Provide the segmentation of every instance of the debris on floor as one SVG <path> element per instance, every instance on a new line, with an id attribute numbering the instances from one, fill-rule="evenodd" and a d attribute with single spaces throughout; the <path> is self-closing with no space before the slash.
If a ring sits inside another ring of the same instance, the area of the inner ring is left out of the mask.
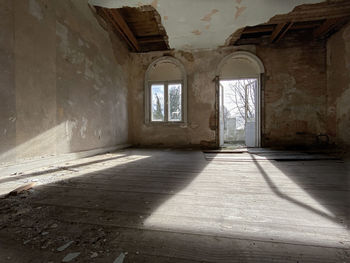
<path id="1" fill-rule="evenodd" d="M 73 252 L 75 253 L 70 253 L 65 256 L 62 261 L 63 262 L 69 262 L 71 261 L 80 255 L 80 252 Z"/>
<path id="2" fill-rule="evenodd" d="M 125 258 L 125 255 L 127 254 L 121 253 L 115 260 L 113 263 L 123 263 L 123 262 Z"/>
<path id="3" fill-rule="evenodd" d="M 8 195 L 15 196 L 24 191 L 31 189 L 36 183 L 34 182 L 32 183 L 30 183 L 19 187 L 10 192 Z"/>
<path id="4" fill-rule="evenodd" d="M 57 247 L 57 251 L 61 251 L 60 252 L 65 250 L 66 249 L 72 244 L 75 242 L 73 241 L 69 241 L 69 242 L 65 244 L 58 248 Z"/>
<path id="5" fill-rule="evenodd" d="M 302 261 L 306 256 L 312 258 L 314 262 L 348 262 L 347 246 L 349 237 L 346 218 L 342 213 L 333 219 L 318 215 L 292 200 L 302 201 L 313 207 L 317 207 L 317 202 L 305 194 L 305 186 L 323 194 L 313 196 L 321 201 L 336 203 L 340 208 L 348 206 L 347 189 L 348 175 L 345 164 L 329 160 L 310 162 L 305 165 L 301 162 L 252 162 L 246 163 L 224 162 L 209 162 L 204 159 L 202 152 L 156 152 L 156 156 L 147 150 L 143 155 L 153 156 L 136 166 L 128 163 L 133 158 L 111 160 L 107 170 L 97 163 L 83 169 L 82 174 L 74 176 L 67 172 L 64 182 L 56 181 L 44 184 L 46 178 L 41 178 L 35 187 L 35 191 L 30 190 L 23 191 L 16 195 L 0 199 L 0 253 L 4 259 L 11 256 L 11 262 L 37 262 L 37 257 L 42 262 L 108 262 L 112 263 L 137 262 L 202 262 L 204 258 L 201 253 L 188 253 L 192 250 L 213 252 L 214 256 L 231 252 L 233 241 L 253 252 L 252 257 L 259 257 L 261 249 L 267 250 L 266 256 L 275 255 L 280 263 L 291 247 L 301 249 L 303 256 L 296 252 L 291 255 L 293 262 Z M 294 228 L 282 228 L 269 233 L 269 240 L 260 242 L 256 246 L 254 242 L 234 238 L 237 234 L 255 236 L 264 239 L 256 229 L 257 225 L 265 231 L 271 231 L 282 219 Z M 236 212 L 232 210 L 232 206 L 240 209 L 243 218 L 257 223 L 247 228 L 245 221 L 237 221 Z M 286 244 L 286 234 L 304 241 L 308 244 Z M 24 183 L 19 179 L 20 184 L 15 185 L 14 181 L 8 181 L 7 193 Z M 176 229 L 190 226 L 194 228 L 189 234 L 178 233 Z M 222 224 L 212 224 L 213 220 L 218 220 L 223 216 L 229 219 Z M 173 222 L 175 226 L 162 225 L 174 217 L 181 219 Z M 246 249 L 239 249 L 231 253 L 246 256 Z M 187 261 L 176 261 L 185 254 L 191 258 Z M 175 229 L 175 232 L 159 231 L 158 228 Z M 287 216 L 291 213 L 298 215 L 296 219 Z M 251 209 L 246 208 L 246 199 L 250 202 Z M 225 232 L 225 236 L 217 235 L 223 228 Z M 202 208 L 193 211 L 194 203 Z M 327 245 L 327 249 L 318 247 L 319 244 Z M 259 189 L 259 196 L 251 195 Z M 265 216 L 273 223 L 265 223 Z M 217 262 L 216 258 L 212 258 L 207 262 Z M 335 197 L 324 194 L 334 192 Z M 328 206 L 336 212 L 336 206 Z M 208 214 L 214 218 L 207 221 Z M 331 253 L 340 250 L 343 254 Z M 203 194 L 203 188 L 210 191 Z M 177 212 L 179 204 L 183 208 Z M 173 253 L 174 245 L 178 250 Z M 155 161 L 161 166 L 154 166 Z M 307 225 L 301 227 L 300 222 Z M 319 225 L 327 227 L 319 229 Z M 285 194 L 282 199 L 280 193 Z M 160 211 L 153 214 L 160 207 Z M 232 235 L 229 239 L 226 234 Z M 16 255 L 20 260 L 14 259 Z M 211 236 L 215 232 L 215 238 Z"/>

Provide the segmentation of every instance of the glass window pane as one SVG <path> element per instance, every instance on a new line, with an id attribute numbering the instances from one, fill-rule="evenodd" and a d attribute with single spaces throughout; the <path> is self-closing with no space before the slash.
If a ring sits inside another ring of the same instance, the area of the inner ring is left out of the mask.
<path id="1" fill-rule="evenodd" d="M 164 121 L 164 85 L 162 84 L 153 84 L 151 87 L 151 99 L 152 103 L 151 108 L 152 109 L 151 116 L 151 120 L 154 121 Z"/>
<path id="2" fill-rule="evenodd" d="M 168 120 L 171 121 L 182 121 L 182 88 L 181 84 L 169 84 L 168 87 L 168 115 L 169 113 Z"/>
<path id="3" fill-rule="evenodd" d="M 247 103 L 247 121 L 254 122 L 255 122 L 256 108 L 256 96 L 257 84 L 257 80 L 249 80 L 250 82 L 251 83 L 247 85 L 247 99 L 246 97 Z"/>

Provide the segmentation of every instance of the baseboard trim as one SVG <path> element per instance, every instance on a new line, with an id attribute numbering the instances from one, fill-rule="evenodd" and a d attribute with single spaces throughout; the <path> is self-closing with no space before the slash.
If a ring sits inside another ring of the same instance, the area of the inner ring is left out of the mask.
<path id="1" fill-rule="evenodd" d="M 131 146 L 130 144 L 122 144 L 117 146 L 101 148 L 78 152 L 72 153 L 62 154 L 54 156 L 46 157 L 38 159 L 22 161 L 20 162 L 2 166 L 0 166 L 0 176 L 9 175 L 15 173 L 25 172 L 28 171 L 55 164 L 59 164 L 65 162 L 79 159 L 93 156 L 109 152 L 111 152 L 127 148 Z"/>

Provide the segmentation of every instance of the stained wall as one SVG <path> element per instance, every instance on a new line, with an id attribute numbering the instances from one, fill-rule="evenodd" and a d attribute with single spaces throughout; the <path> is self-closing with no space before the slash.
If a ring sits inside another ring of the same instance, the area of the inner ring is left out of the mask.
<path id="1" fill-rule="evenodd" d="M 29 0 L 21 1 L 0 0 L 0 25 L 2 29 L 0 33 L 0 93 L 1 97 L 0 112 L 0 162 L 18 160 L 28 157 L 74 152 L 116 145 L 128 142 L 136 145 L 189 146 L 214 146 L 216 142 L 215 79 L 217 67 L 223 58 L 235 51 L 244 50 L 254 53 L 261 59 L 265 67 L 262 97 L 262 146 L 317 145 L 317 135 L 329 135 L 330 143 L 349 144 L 349 60 L 349 26 L 331 37 L 327 44 L 323 41 L 314 41 L 306 38 L 296 39 L 285 38 L 281 43 L 271 45 L 219 48 L 214 50 L 153 52 L 142 54 L 130 54 L 122 42 L 113 34 L 104 29 L 90 10 L 85 0 L 67 1 Z M 144 77 L 148 66 L 156 59 L 163 56 L 176 57 L 185 67 L 188 79 L 188 123 L 180 125 L 174 124 L 144 124 Z"/>
<path id="2" fill-rule="evenodd" d="M 16 123 L 14 118 L 16 111 L 16 103 L 14 77 L 14 35 L 13 6 L 11 2 L 12 1 L 2 0 L 0 2 L 0 78 L 0 153 L 9 151 L 15 145 L 16 137 L 15 133 L 16 131 Z"/>
<path id="3" fill-rule="evenodd" d="M 327 96 L 326 91 L 326 47 L 324 41 L 314 41 L 309 33 L 305 35 L 302 34 L 296 37 L 288 37 L 279 43 L 275 44 L 257 47 L 257 53 L 263 62 L 266 70 L 263 100 L 263 113 L 262 141 L 265 146 L 315 146 L 319 143 L 324 143 L 324 139 L 322 135 L 326 135 L 326 100 Z"/>
<path id="4" fill-rule="evenodd" d="M 1 97 L 0 110 L 0 162 L 16 161 L 29 157 L 55 155 L 112 146 L 127 142 L 128 126 L 127 101 L 127 89 L 129 54 L 127 49 L 114 34 L 109 34 L 98 21 L 85 0 L 63 1 L 33 0 L 0 0 L 0 7 L 0 58 L 0 92 Z"/>
<path id="5" fill-rule="evenodd" d="M 262 61 L 265 67 L 265 72 L 262 99 L 262 142 L 263 146 L 308 146 L 317 144 L 317 136 L 326 133 L 326 49 L 325 41 L 314 41 L 287 38 L 284 42 L 274 45 L 219 48 L 215 50 L 187 52 L 178 51 L 168 52 L 155 52 L 144 54 L 133 54 L 133 67 L 130 72 L 129 123 L 129 138 L 132 143 L 142 145 L 161 145 L 166 146 L 191 145 L 212 146 L 216 145 L 215 85 L 213 81 L 215 77 L 217 68 L 221 60 L 227 55 L 238 50 L 247 50 L 257 55 Z M 188 80 L 188 125 L 165 124 L 144 124 L 144 75 L 150 62 L 164 55 L 173 56 L 182 62 L 187 72 Z"/>
<path id="6" fill-rule="evenodd" d="M 333 140 L 339 145 L 345 147 L 350 147 L 350 23 L 341 30 L 332 36 L 327 43 L 327 95 L 328 93 L 327 102 L 327 129 Z"/>
<path id="7" fill-rule="evenodd" d="M 178 51 L 162 52 L 155 52 L 132 55 L 133 62 L 130 70 L 129 101 L 129 141 L 134 144 L 138 145 L 177 146 L 199 145 L 208 146 L 215 146 L 216 138 L 215 85 L 214 80 L 216 73 L 216 67 L 224 57 L 233 52 L 236 49 L 231 47 L 214 50 L 191 52 Z M 144 85 L 145 73 L 148 67 L 153 61 L 162 56 L 171 56 L 176 58 L 184 65 L 187 75 L 188 92 L 187 96 L 188 102 L 188 124 L 170 124 L 152 123 L 146 124 L 144 117 Z M 246 49 L 254 52 L 254 47 L 247 47 Z"/>

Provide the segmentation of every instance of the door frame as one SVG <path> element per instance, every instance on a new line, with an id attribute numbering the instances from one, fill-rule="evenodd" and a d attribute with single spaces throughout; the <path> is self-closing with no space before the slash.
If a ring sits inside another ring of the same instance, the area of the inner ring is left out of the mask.
<path id="1" fill-rule="evenodd" d="M 221 141 L 223 141 L 220 137 L 222 127 L 220 127 L 220 101 L 221 97 L 220 90 L 220 81 L 226 80 L 256 78 L 258 81 L 257 95 L 256 102 L 256 108 L 258 112 L 256 115 L 256 140 L 255 147 L 261 147 L 262 123 L 263 89 L 263 81 L 265 70 L 264 66 L 261 60 L 255 54 L 245 51 L 237 51 L 223 58 L 219 64 L 217 70 L 215 79 L 216 83 L 216 94 L 215 98 L 216 100 L 215 104 L 217 105 L 216 108 L 217 127 L 216 128 L 216 143 L 218 148 L 221 147 Z M 234 72 L 232 73 L 232 77 L 226 78 L 221 78 L 221 72 L 224 65 L 231 59 L 235 59 L 236 58 L 245 58 L 252 62 L 256 66 L 257 70 L 256 72 L 248 73 L 244 75 L 235 76 Z"/>
<path id="2" fill-rule="evenodd" d="M 255 79 L 257 80 L 257 84 L 255 110 L 256 119 L 255 132 L 255 146 L 253 147 L 261 147 L 261 100 L 260 77 L 258 76 L 249 76 L 251 77 L 237 78 L 232 79 L 230 78 L 221 79 L 218 81 L 231 81 L 238 80 L 251 79 Z M 221 120 L 222 116 L 222 112 L 221 114 L 224 98 L 224 91 L 220 84 L 219 95 L 220 99 L 219 104 L 219 119 L 220 117 L 219 126 L 219 143 L 220 147 L 224 145 L 223 131 L 224 127 L 222 127 L 222 122 Z"/>

